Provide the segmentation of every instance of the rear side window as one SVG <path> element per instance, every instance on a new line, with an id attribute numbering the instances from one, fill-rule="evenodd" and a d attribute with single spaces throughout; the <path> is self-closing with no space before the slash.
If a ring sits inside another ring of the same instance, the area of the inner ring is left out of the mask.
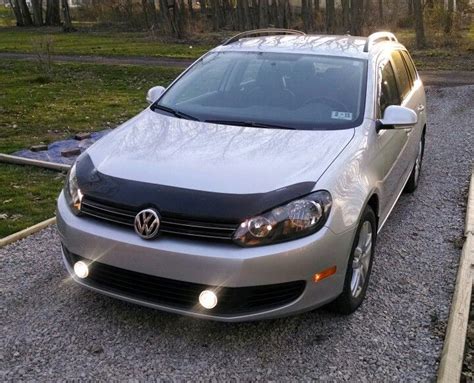
<path id="1" fill-rule="evenodd" d="M 380 112 L 382 116 L 386 108 L 391 105 L 400 105 L 401 102 L 397 84 L 392 66 L 389 61 L 385 66 L 382 71 L 381 89 L 380 98 Z"/>
<path id="2" fill-rule="evenodd" d="M 400 94 L 402 100 L 407 94 L 408 94 L 411 88 L 411 80 L 408 73 L 402 57 L 401 52 L 397 51 L 392 54 L 392 58 L 393 62 Z"/>
<path id="3" fill-rule="evenodd" d="M 410 56 L 407 51 L 403 51 L 401 52 L 404 58 L 412 80 L 412 84 L 417 79 L 417 75 L 415 67 L 413 62 Z"/>

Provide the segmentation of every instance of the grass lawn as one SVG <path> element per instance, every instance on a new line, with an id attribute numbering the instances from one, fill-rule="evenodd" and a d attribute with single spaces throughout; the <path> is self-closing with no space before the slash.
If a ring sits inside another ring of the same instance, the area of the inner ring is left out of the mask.
<path id="1" fill-rule="evenodd" d="M 35 144 L 51 142 L 81 131 L 94 131 L 115 126 L 134 115 L 146 106 L 145 97 L 147 89 L 155 85 L 167 85 L 180 73 L 180 69 L 172 68 L 129 66 L 113 66 L 89 64 L 53 64 L 52 69 L 53 76 L 51 82 L 46 82 L 32 62 L 1 60 L 0 65 L 0 82 L 1 86 L 0 99 L 0 152 L 9 153 Z"/>
<path id="2" fill-rule="evenodd" d="M 3 6 L 0 6 L 0 27 L 16 26 L 16 21 L 12 10 Z"/>
<path id="3" fill-rule="evenodd" d="M 15 232 L 54 216 L 56 199 L 64 183 L 65 176 L 64 174 L 37 168 L 3 164 L 0 164 L 0 239 Z"/>
<path id="4" fill-rule="evenodd" d="M 60 28 L 30 28 L 6 27 L 0 29 L 0 52 L 25 52 L 34 53 L 38 51 L 40 40 L 47 38 L 52 38 L 53 54 L 113 56 L 141 56 L 183 58 L 191 59 L 197 58 L 213 47 L 208 45 L 191 45 L 187 43 L 172 43 L 154 40 L 148 32 L 93 31 L 78 27 L 78 32 L 70 33 L 63 33 Z"/>
<path id="5" fill-rule="evenodd" d="M 130 66 L 113 66 L 86 64 L 53 64 L 53 81 L 45 83 L 32 63 L 19 61 L 8 61 L 2 60 L 0 66 L 0 152 L 7 153 L 42 142 L 49 142 L 66 137 L 75 132 L 99 130 L 109 126 L 113 127 L 137 113 L 146 106 L 145 97 L 146 91 L 153 85 L 167 85 L 180 73 L 179 69 Z M 0 164 L 0 238 L 53 216 L 55 209 L 55 200 L 64 181 L 64 176 L 55 172 L 22 166 Z"/>

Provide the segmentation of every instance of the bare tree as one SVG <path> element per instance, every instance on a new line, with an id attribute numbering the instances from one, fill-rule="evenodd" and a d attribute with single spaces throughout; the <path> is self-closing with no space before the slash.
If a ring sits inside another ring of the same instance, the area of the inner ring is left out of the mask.
<path id="1" fill-rule="evenodd" d="M 33 12 L 33 21 L 35 26 L 39 26 L 43 25 L 42 6 L 42 1 L 40 0 L 31 0 L 31 4 Z"/>
<path id="2" fill-rule="evenodd" d="M 329 33 L 334 33 L 335 27 L 335 1 L 333 0 L 326 0 L 326 32 Z"/>
<path id="3" fill-rule="evenodd" d="M 420 49 L 424 48 L 426 44 L 425 38 L 423 18 L 423 10 L 421 2 L 421 0 L 413 0 L 414 11 L 415 19 L 416 44 L 416 45 L 418 49 Z"/>
<path id="4" fill-rule="evenodd" d="M 310 8 L 308 3 L 312 1 L 310 0 L 301 0 L 301 16 L 303 24 L 303 29 L 305 32 L 309 32 L 311 28 L 311 20 L 312 16 L 309 9 Z"/>
<path id="5" fill-rule="evenodd" d="M 207 1 L 205 0 L 200 0 L 200 10 L 202 14 L 205 14 L 206 13 Z"/>
<path id="6" fill-rule="evenodd" d="M 314 0 L 314 9 L 315 13 L 319 13 L 320 11 L 320 0 Z"/>
<path id="7" fill-rule="evenodd" d="M 144 15 L 146 28 L 148 29 L 150 28 L 152 23 L 150 22 L 148 12 L 148 4 L 147 0 L 141 0 L 142 10 Z"/>
<path id="8" fill-rule="evenodd" d="M 269 23 L 269 9 L 268 0 L 258 0 L 258 27 L 261 28 L 267 27 Z M 273 0 L 278 7 L 279 8 L 280 8 L 280 4 L 276 4 L 278 0 Z M 279 14 L 278 17 L 279 19 Z"/>
<path id="9" fill-rule="evenodd" d="M 62 11 L 63 17 L 63 31 L 66 32 L 71 32 L 75 30 L 72 25 L 72 21 L 69 7 L 68 0 L 61 0 Z"/>
<path id="10" fill-rule="evenodd" d="M 303 22 L 303 27 L 306 33 L 307 32 L 312 31 L 314 28 L 314 17 L 313 4 L 313 0 L 301 0 L 301 19 Z"/>
<path id="11" fill-rule="evenodd" d="M 309 29 L 311 32 L 314 28 L 314 15 L 313 4 L 313 0 L 307 0 L 308 16 L 307 15 L 308 21 Z"/>
<path id="12" fill-rule="evenodd" d="M 188 0 L 188 10 L 191 17 L 191 18 L 195 18 L 194 17 L 193 0 Z"/>
<path id="13" fill-rule="evenodd" d="M 45 23 L 46 25 L 55 26 L 60 25 L 60 11 L 59 0 L 47 0 L 46 7 L 46 18 Z"/>
<path id="14" fill-rule="evenodd" d="M 28 26 L 33 25 L 33 21 L 27 5 L 26 0 L 18 0 L 19 8 L 21 12 L 24 25 Z"/>
<path id="15" fill-rule="evenodd" d="M 384 22 L 384 7 L 383 0 L 378 0 L 378 8 L 379 22 L 382 23 Z"/>
<path id="16" fill-rule="evenodd" d="M 362 33 L 363 23 L 363 19 L 364 1 L 362 0 L 352 0 L 351 3 L 351 34 L 354 35 L 361 35 Z"/>
<path id="17" fill-rule="evenodd" d="M 413 13 L 413 0 L 407 0 L 407 7 L 408 13 L 408 17 L 411 18 L 414 16 Z"/>
<path id="18" fill-rule="evenodd" d="M 19 0 L 9 0 L 10 5 L 14 12 L 15 17 L 17 26 L 24 26 L 24 22 L 20 7 L 18 1 Z"/>
<path id="19" fill-rule="evenodd" d="M 454 1 L 452 0 L 448 0 L 447 9 L 446 13 L 444 30 L 446 34 L 450 34 L 452 30 L 453 21 L 454 7 Z"/>
<path id="20" fill-rule="evenodd" d="M 250 9 L 249 0 L 242 0 L 243 13 L 244 23 L 243 27 L 244 29 L 251 28 L 252 26 Z"/>
<path id="21" fill-rule="evenodd" d="M 350 31 L 350 0 L 341 0 L 342 6 L 342 25 L 343 23 L 344 32 Z"/>

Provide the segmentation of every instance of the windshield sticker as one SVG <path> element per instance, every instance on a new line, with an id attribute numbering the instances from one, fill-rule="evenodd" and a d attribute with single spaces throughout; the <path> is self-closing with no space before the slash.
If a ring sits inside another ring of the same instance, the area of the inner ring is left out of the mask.
<path id="1" fill-rule="evenodd" d="M 331 117 L 332 119 L 345 120 L 352 120 L 353 113 L 348 112 L 332 111 Z"/>

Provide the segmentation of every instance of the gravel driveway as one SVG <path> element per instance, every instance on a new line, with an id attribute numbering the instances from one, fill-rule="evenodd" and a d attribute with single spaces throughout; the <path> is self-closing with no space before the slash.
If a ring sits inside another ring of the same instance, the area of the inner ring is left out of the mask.
<path id="1" fill-rule="evenodd" d="M 403 195 L 379 237 L 371 283 L 365 304 L 351 317 L 336 316 L 323 309 L 293 317 L 262 322 L 235 324 L 217 323 L 182 317 L 132 305 L 84 290 L 69 280 L 61 263 L 58 236 L 54 226 L 0 250 L 1 263 L 0 274 L 1 300 L 0 377 L 2 381 L 35 380 L 60 380 L 76 378 L 149 380 L 153 378 L 201 379 L 286 380 L 426 381 L 435 379 L 454 283 L 460 249 L 469 172 L 473 157 L 474 86 L 432 89 L 428 91 L 430 118 L 424 167 L 420 187 L 414 195 Z"/>

